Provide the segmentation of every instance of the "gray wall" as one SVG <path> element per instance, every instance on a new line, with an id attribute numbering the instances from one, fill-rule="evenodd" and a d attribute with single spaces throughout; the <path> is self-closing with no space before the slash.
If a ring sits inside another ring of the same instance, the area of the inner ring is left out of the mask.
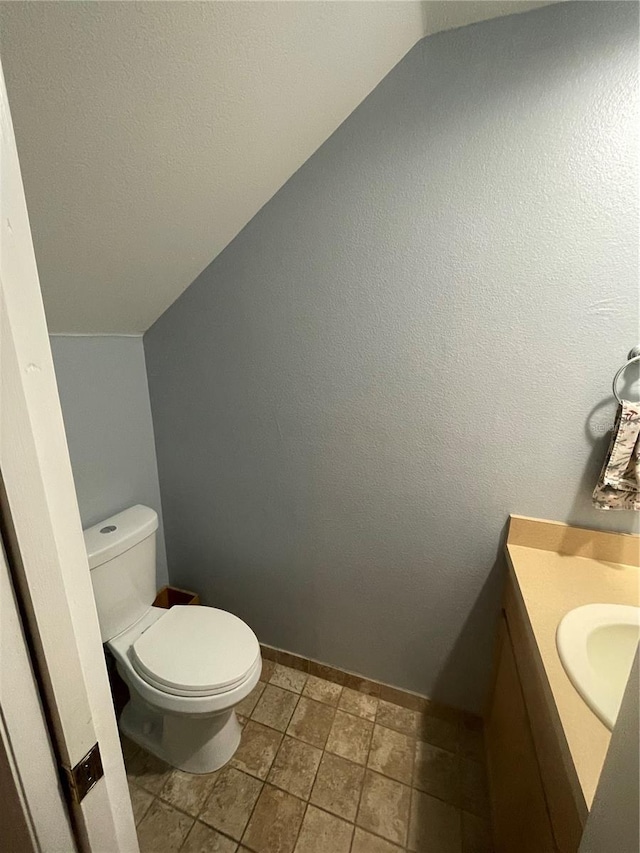
<path id="1" fill-rule="evenodd" d="M 142 337 L 112 336 L 51 336 L 51 345 L 81 517 L 83 526 L 89 526 L 135 503 L 147 504 L 158 512 L 161 524 L 157 544 L 158 557 L 157 574 L 158 587 L 168 581 L 156 458 Z"/>
<path id="2" fill-rule="evenodd" d="M 510 512 L 623 531 L 631 528 L 629 513 L 597 514 L 589 501 L 613 417 L 610 378 L 638 337 L 636 120 L 637 116 L 638 9 L 634 3 L 563 3 L 431 37 L 420 42 L 144 336 L 172 581 L 200 590 L 205 602 L 230 609 L 248 621 L 262 641 L 475 710 L 482 704 L 500 583 L 500 536 Z"/>
<path id="3" fill-rule="evenodd" d="M 638 816 L 640 793 L 640 654 L 637 650 L 618 716 L 578 853 L 602 853 L 613 850 L 619 853 L 637 853 L 640 849 L 640 823 Z"/>

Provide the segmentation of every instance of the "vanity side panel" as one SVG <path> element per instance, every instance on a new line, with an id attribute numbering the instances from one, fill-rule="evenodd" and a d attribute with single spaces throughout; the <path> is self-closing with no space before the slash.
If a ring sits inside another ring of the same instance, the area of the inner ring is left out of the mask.
<path id="1" fill-rule="evenodd" d="M 552 853 L 557 850 L 554 839 L 538 762 L 506 619 L 502 616 L 498 627 L 497 662 L 494 690 L 485 729 L 495 848 L 497 853 Z"/>
<path id="2" fill-rule="evenodd" d="M 517 600 L 512 579 L 508 577 L 505 595 L 505 612 L 522 690 L 525 701 L 556 843 L 561 853 L 574 853 L 578 850 L 588 812 L 583 798 L 577 803 L 566 766 L 568 747 L 563 750 L 557 734 L 560 721 L 553 719 L 553 712 L 545 695 L 544 687 L 535 659 L 535 650 L 532 646 Z"/>

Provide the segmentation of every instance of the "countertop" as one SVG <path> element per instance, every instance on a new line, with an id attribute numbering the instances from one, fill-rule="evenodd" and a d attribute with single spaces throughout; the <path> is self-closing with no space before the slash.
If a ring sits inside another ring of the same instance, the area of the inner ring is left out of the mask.
<path id="1" fill-rule="evenodd" d="M 610 603 L 640 605 L 640 537 L 578 528 L 555 522 L 511 516 L 506 548 L 510 571 L 521 610 L 538 650 L 544 676 L 548 682 L 562 730 L 558 734 L 565 739 L 575 772 L 575 782 L 587 808 L 590 809 L 612 734 L 581 698 L 566 674 L 557 652 L 555 637 L 557 626 L 566 613 L 576 607 L 591 603 Z"/>

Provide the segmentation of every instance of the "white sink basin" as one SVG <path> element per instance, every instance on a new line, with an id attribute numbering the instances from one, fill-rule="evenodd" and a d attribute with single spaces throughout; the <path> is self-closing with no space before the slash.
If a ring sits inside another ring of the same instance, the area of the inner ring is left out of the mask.
<path id="1" fill-rule="evenodd" d="M 591 604 L 574 609 L 565 615 L 557 629 L 556 642 L 560 658 L 571 681 L 584 700 L 609 729 L 613 730 L 640 637 L 640 607 L 606 604 Z"/>

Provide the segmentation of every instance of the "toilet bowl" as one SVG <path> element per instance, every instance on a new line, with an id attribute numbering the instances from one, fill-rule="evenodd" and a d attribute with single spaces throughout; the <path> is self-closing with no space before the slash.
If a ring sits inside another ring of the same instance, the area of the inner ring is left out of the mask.
<path id="1" fill-rule="evenodd" d="M 152 607 L 155 596 L 155 533 L 157 529 L 157 514 L 147 507 L 135 506 L 85 531 L 85 541 L 103 641 L 114 656 L 118 671 L 129 688 L 130 698 L 119 720 L 120 730 L 135 742 L 176 768 L 198 774 L 213 772 L 231 759 L 240 742 L 240 728 L 234 709 L 251 691 L 259 679 L 262 665 L 258 640 L 252 630 L 239 618 L 225 611 L 205 606 L 176 606 L 168 610 Z"/>

